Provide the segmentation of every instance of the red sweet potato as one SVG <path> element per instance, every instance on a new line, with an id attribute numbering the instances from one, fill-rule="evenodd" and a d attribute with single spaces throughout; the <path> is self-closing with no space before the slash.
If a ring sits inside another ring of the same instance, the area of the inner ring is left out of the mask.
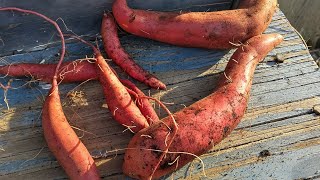
<path id="1" fill-rule="evenodd" d="M 154 109 L 147 98 L 142 98 L 147 96 L 134 84 L 131 81 L 127 80 L 120 80 L 124 85 L 136 93 L 137 96 L 135 97 L 136 103 L 141 112 L 147 120 L 149 124 L 150 125 L 160 120 Z"/>
<path id="2" fill-rule="evenodd" d="M 100 51 L 96 47 L 84 40 L 76 36 L 71 36 L 74 38 L 86 44 L 92 48 L 94 52 L 96 61 L 95 60 L 96 69 L 101 86 L 102 86 L 108 108 L 115 120 L 119 122 L 122 125 L 128 128 L 133 132 L 137 132 L 144 128 L 149 127 L 149 125 L 145 117 L 144 117 L 139 109 L 133 101 L 125 86 L 121 83 L 114 71 L 107 63 L 103 57 Z"/>
<path id="3" fill-rule="evenodd" d="M 145 179 L 158 178 L 174 171 L 180 168 L 195 158 L 187 153 L 191 153 L 199 156 L 209 150 L 227 136 L 237 125 L 243 116 L 246 109 L 255 68 L 259 62 L 263 60 L 267 53 L 280 43 L 283 39 L 282 35 L 274 34 L 256 36 L 248 40 L 247 43 L 238 48 L 231 58 L 220 80 L 218 87 L 214 93 L 172 115 L 176 119 L 173 121 L 172 117 L 166 117 L 160 122 L 138 132 L 131 140 L 125 153 L 123 168 L 123 172 L 129 176 L 140 179 Z M 175 129 L 175 121 L 178 125 Z"/>
<path id="4" fill-rule="evenodd" d="M 55 72 L 56 64 L 44 64 L 22 63 L 17 63 L 19 64 L 8 65 L 0 67 L 0 74 L 5 75 L 16 77 L 34 77 L 34 79 L 47 82 L 51 82 Z M 63 63 L 60 72 L 59 70 L 58 82 L 67 83 L 78 82 L 82 82 L 88 80 L 93 80 L 98 79 L 97 68 L 96 70 L 95 64 L 91 63 L 87 61 L 72 61 L 74 62 Z M 134 84 L 128 80 L 120 79 L 120 82 L 128 88 L 132 90 L 137 97 L 135 97 L 137 105 L 143 115 L 147 120 L 149 124 L 158 121 L 159 119 L 155 111 L 147 98 L 140 98 L 140 97 L 145 97 L 145 94 Z"/>
<path id="5" fill-rule="evenodd" d="M 100 179 L 95 163 L 93 159 L 88 151 L 69 124 L 63 112 L 60 100 L 57 83 L 55 82 L 52 87 L 46 99 L 43 107 L 42 116 L 42 126 L 44 131 L 44 135 L 49 148 L 55 156 L 69 177 L 74 180 L 91 180 Z"/>
<path id="6" fill-rule="evenodd" d="M 265 31 L 271 20 L 277 5 L 277 0 L 242 0 L 239 5 L 239 9 L 214 12 L 159 12 L 155 11 L 131 9 L 127 4 L 126 0 L 115 0 L 112 8 L 114 17 L 120 26 L 126 31 L 135 35 L 179 46 L 194 47 L 213 49 L 226 49 L 234 47 L 230 42 L 235 43 L 245 42 L 247 39 L 260 34 Z"/>
<path id="7" fill-rule="evenodd" d="M 118 36 L 116 23 L 112 15 L 110 14 L 104 14 L 101 27 L 101 33 L 105 51 L 106 51 L 107 55 L 129 75 L 139 81 L 144 83 L 149 86 L 156 89 L 165 89 L 166 87 L 164 83 L 163 83 L 157 78 L 156 77 L 145 70 L 134 61 L 130 56 L 122 47 Z"/>
<path id="8" fill-rule="evenodd" d="M 99 80 L 103 88 L 103 91 L 105 95 L 107 105 L 114 119 L 124 126 L 129 127 L 132 131 L 137 132 L 144 128 L 148 127 L 149 125 L 147 121 L 139 109 L 136 105 L 132 100 L 130 95 L 114 73 L 106 62 L 102 55 L 97 50 L 95 53 L 97 69 Z"/>
<path id="9" fill-rule="evenodd" d="M 54 75 L 57 64 L 45 64 L 23 63 L 19 63 L 17 64 L 8 65 L 4 66 L 0 66 L 0 74 L 5 75 L 16 77 L 32 77 L 36 80 L 48 82 L 51 82 Z M 58 73 L 58 82 L 62 81 L 66 83 L 71 82 L 80 82 L 85 81 L 89 79 L 97 79 L 97 73 L 94 64 L 86 61 L 75 61 L 71 62 L 63 63 Z"/>
<path id="10" fill-rule="evenodd" d="M 46 98 L 44 104 L 42 114 L 42 126 L 44 131 L 44 135 L 47 142 L 49 148 L 55 156 L 60 164 L 63 168 L 68 176 L 72 179 L 77 180 L 84 180 L 91 179 L 93 180 L 100 179 L 95 163 L 90 154 L 82 143 L 69 124 L 63 112 L 61 104 L 60 99 L 58 88 L 58 81 L 57 83 L 59 69 L 64 58 L 65 52 L 65 42 L 61 30 L 56 22 L 45 16 L 39 13 L 33 11 L 12 7 L 8 7 L 4 8 L 0 8 L 0 11 L 16 11 L 35 15 L 40 17 L 45 20 L 54 25 L 58 32 L 61 37 L 62 48 L 59 62 L 56 66 L 52 80 L 52 86 L 49 93 Z"/>

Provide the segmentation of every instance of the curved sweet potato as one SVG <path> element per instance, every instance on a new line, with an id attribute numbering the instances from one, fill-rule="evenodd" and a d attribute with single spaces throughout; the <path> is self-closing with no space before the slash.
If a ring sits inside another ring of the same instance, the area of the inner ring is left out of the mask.
<path id="1" fill-rule="evenodd" d="M 69 177 L 74 180 L 96 180 L 100 179 L 100 177 L 94 161 L 90 154 L 86 148 L 72 128 L 69 124 L 63 112 L 59 94 L 58 87 L 56 82 L 52 84 L 52 87 L 44 103 L 42 115 L 42 125 L 44 132 L 44 136 L 49 148 L 54 155 L 57 159 Z"/>
<path id="2" fill-rule="evenodd" d="M 117 27 L 116 23 L 114 19 L 111 14 L 104 14 L 103 17 L 101 28 L 101 35 L 103 40 L 104 48 L 108 56 L 118 65 L 129 75 L 135 79 L 153 88 L 158 89 L 165 89 L 166 85 L 153 75 L 148 72 L 138 65 L 122 47 L 119 38 L 118 39 Z"/>
<path id="3" fill-rule="evenodd" d="M 129 176 L 140 179 L 145 179 L 158 178 L 174 171 L 194 159 L 195 157 L 181 152 L 185 152 L 194 154 L 198 156 L 206 152 L 228 135 L 237 125 L 243 116 L 246 109 L 255 68 L 258 63 L 276 46 L 283 40 L 283 36 L 276 34 L 269 35 L 264 35 L 256 36 L 248 40 L 246 44 L 238 48 L 231 58 L 227 66 L 216 91 L 212 94 L 188 107 L 181 110 L 173 115 L 178 125 L 175 135 L 170 130 L 174 129 L 174 121 L 169 117 L 164 118 L 162 121 L 142 130 L 132 138 L 125 153 L 123 168 L 123 172 Z M 164 153 L 167 149 L 171 153 Z M 173 142 L 167 145 L 166 141 Z M 174 161 L 179 157 L 178 162 Z"/>
<path id="4" fill-rule="evenodd" d="M 112 8 L 114 17 L 120 26 L 126 31 L 135 35 L 175 45 L 190 47 L 195 47 L 211 49 L 226 49 L 234 47 L 230 42 L 235 43 L 243 42 L 252 37 L 260 34 L 265 31 L 271 20 L 277 5 L 277 0 L 242 0 L 239 5 L 239 9 L 214 12 L 161 12 L 142 10 L 131 9 L 127 4 L 126 0 L 115 0 Z"/>
<path id="5" fill-rule="evenodd" d="M 90 154 L 86 148 L 82 143 L 69 124 L 63 112 L 58 89 L 58 81 L 57 83 L 59 69 L 61 65 L 65 55 L 65 41 L 61 30 L 57 23 L 51 19 L 44 15 L 34 11 L 22 9 L 14 7 L 5 7 L 0 9 L 0 11 L 16 11 L 35 15 L 47 21 L 53 25 L 56 29 L 60 36 L 62 46 L 60 58 L 58 63 L 55 68 L 53 72 L 52 82 L 52 86 L 45 100 L 42 112 L 42 125 L 44 133 L 45 138 L 47 142 L 49 148 L 55 156 L 59 163 L 63 168 L 68 176 L 72 179 L 77 180 L 85 180 L 89 179 L 96 180 L 100 179 L 99 174 L 93 159 Z"/>

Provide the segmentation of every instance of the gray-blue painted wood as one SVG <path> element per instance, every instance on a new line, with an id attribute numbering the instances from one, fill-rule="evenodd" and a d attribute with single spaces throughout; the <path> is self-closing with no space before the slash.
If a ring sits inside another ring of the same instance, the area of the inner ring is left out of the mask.
<path id="1" fill-rule="evenodd" d="M 0 3 L 0 7 L 16 6 L 20 8 L 29 9 L 39 12 L 55 20 L 59 18 L 61 18 L 70 30 L 79 35 L 88 35 L 93 36 L 99 34 L 100 28 L 101 18 L 104 11 L 110 11 L 113 0 L 109 0 L 99 1 L 101 0 L 87 1 L 61 0 L 50 1 L 28 0 L 30 1 L 16 0 L 2 0 Z M 29 51 L 38 46 L 54 42 L 54 41 L 58 40 L 55 29 L 51 25 L 39 18 L 32 15 L 28 15 L 15 12 L 0 12 L 0 55 L 6 54 L 21 53 L 21 51 Z M 169 11 L 191 10 L 200 11 L 230 9 L 232 5 L 232 0 L 174 0 L 151 0 L 147 1 L 141 0 L 128 0 L 129 5 L 135 8 Z M 58 20 L 58 23 L 63 27 L 62 21 Z M 63 31 L 67 32 L 64 27 Z M 42 46 L 44 49 L 46 46 Z"/>
<path id="2" fill-rule="evenodd" d="M 320 74 L 319 68 L 315 63 L 297 35 L 281 12 L 277 12 L 274 16 L 271 24 L 265 33 L 279 33 L 285 36 L 285 41 L 270 53 L 255 71 L 250 101 L 246 114 L 241 123 L 233 133 L 217 146 L 201 157 L 204 161 L 207 177 L 202 177 L 201 166 L 197 160 L 165 178 L 176 179 L 182 178 L 199 179 L 280 179 L 316 178 L 320 176 L 319 168 L 320 132 L 320 117 L 313 112 L 313 106 L 320 103 Z M 36 83 L 21 87 L 29 78 L 22 78 L 13 80 L 13 86 L 18 88 L 9 90 L 7 96 L 11 111 L 6 110 L 6 105 L 3 100 L 4 92 L 0 89 L 0 179 L 67 179 L 65 174 L 47 147 L 43 137 L 40 115 L 43 97 L 47 92 L 47 87 L 43 84 Z M 211 93 L 216 85 L 217 78 L 221 75 L 229 58 L 234 51 L 213 51 L 198 49 L 177 47 L 125 34 L 121 38 L 121 42 L 126 50 L 132 55 L 136 62 L 155 74 L 168 85 L 168 91 L 151 90 L 151 94 L 155 97 L 161 96 L 162 101 L 175 103 L 168 106 L 173 113 L 187 106 Z M 101 88 L 98 82 L 89 82 L 77 88 L 78 92 L 84 92 L 83 100 L 88 105 L 80 105 L 73 101 L 66 93 L 79 84 L 60 85 L 61 95 L 65 113 L 71 124 L 96 135 L 76 131 L 93 156 L 108 151 L 103 158 L 96 159 L 99 170 L 104 179 L 124 179 L 121 168 L 123 157 L 123 151 L 116 152 L 112 150 L 125 148 L 132 136 L 129 132 L 123 133 L 124 128 L 113 121 L 107 109 L 101 107 L 104 102 Z M 43 60 L 47 63 L 56 62 L 60 47 L 58 42 L 45 49 L 1 57 L 9 63 L 22 62 L 33 62 L 38 63 Z M 92 55 L 91 49 L 79 43 L 69 42 L 67 47 L 68 53 L 67 59 L 74 59 Z M 280 64 L 274 62 L 275 54 L 292 55 Z M 264 157 L 259 154 L 264 150 L 268 150 L 271 154 Z M 141 89 L 147 93 L 149 89 L 145 86 L 136 82 Z M 11 77 L 0 78 L 1 82 L 5 84 Z M 122 77 L 128 77 L 120 71 Z M 162 117 L 167 115 L 161 111 Z"/>

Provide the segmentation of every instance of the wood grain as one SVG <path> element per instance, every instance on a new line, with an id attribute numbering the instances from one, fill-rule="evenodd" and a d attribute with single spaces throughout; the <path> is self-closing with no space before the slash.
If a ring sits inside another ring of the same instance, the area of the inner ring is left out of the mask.
<path id="1" fill-rule="evenodd" d="M 263 63 L 259 64 L 255 74 L 249 106 L 243 121 L 231 135 L 209 152 L 201 157 L 204 161 L 207 177 L 203 177 L 200 164 L 196 160 L 164 179 L 293 179 L 319 177 L 320 157 L 320 117 L 313 112 L 313 107 L 320 103 L 320 71 L 298 36 L 291 27 L 283 14 L 278 11 L 266 33 L 276 32 L 285 36 L 285 42 L 271 52 Z M 47 91 L 44 84 L 34 83 L 23 86 L 29 79 L 23 78 L 13 80 L 13 86 L 20 88 L 8 90 L 7 97 L 9 101 L 10 111 L 1 100 L 0 129 L 0 179 L 66 179 L 65 174 L 49 151 L 43 138 L 40 117 L 43 96 Z M 140 65 L 154 73 L 168 85 L 168 91 L 149 90 L 145 85 L 137 83 L 143 91 L 166 102 L 175 104 L 167 105 L 174 113 L 211 93 L 214 89 L 217 79 L 222 72 L 228 59 L 234 50 L 226 51 L 213 51 L 198 49 L 176 47 L 124 34 L 121 38 L 122 44 Z M 102 107 L 104 102 L 103 95 L 100 85 L 96 82 L 89 82 L 78 87 L 76 91 L 85 93 L 76 100 L 67 96 L 67 92 L 74 88 L 78 84 L 61 85 L 61 94 L 64 105 L 64 110 L 71 124 L 80 129 L 76 131 L 93 156 L 104 156 L 95 160 L 103 179 L 124 179 L 121 169 L 123 157 L 123 150 L 132 136 L 129 132 L 123 132 L 124 128 L 113 121 L 108 110 Z M 43 50 L 28 52 L 0 58 L 10 63 L 19 62 L 39 62 L 44 59 L 48 62 L 53 62 L 57 59 L 55 55 L 59 51 L 59 47 L 53 45 Z M 70 42 L 68 46 L 68 59 L 82 58 L 86 55 L 92 55 L 91 50 L 78 43 Z M 274 57 L 278 54 L 290 55 L 282 64 L 275 63 Z M 5 83 L 11 78 L 7 77 L 0 80 Z M 0 99 L 4 100 L 3 91 L 0 91 Z M 161 117 L 166 116 L 165 112 L 159 111 Z M 122 73 L 122 77 L 128 77 Z"/>

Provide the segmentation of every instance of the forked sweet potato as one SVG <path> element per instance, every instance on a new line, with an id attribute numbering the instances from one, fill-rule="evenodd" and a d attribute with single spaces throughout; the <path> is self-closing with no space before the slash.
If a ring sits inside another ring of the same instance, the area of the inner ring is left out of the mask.
<path id="1" fill-rule="evenodd" d="M 213 12 L 159 12 L 155 11 L 131 9 L 127 4 L 126 0 L 115 0 L 112 8 L 114 17 L 120 26 L 126 31 L 135 35 L 175 45 L 190 47 L 195 47 L 213 49 L 225 49 L 232 48 L 234 43 L 244 42 L 251 37 L 258 35 L 265 31 L 271 20 L 277 5 L 277 0 L 242 0 L 239 5 L 239 9 Z"/>
<path id="2" fill-rule="evenodd" d="M 123 168 L 125 174 L 134 178 L 143 179 L 159 178 L 180 168 L 195 158 L 187 152 L 198 156 L 206 152 L 223 139 L 237 126 L 243 116 L 246 109 L 253 77 L 254 71 L 258 63 L 263 60 L 267 53 L 280 43 L 283 39 L 282 35 L 274 34 L 268 35 L 260 35 L 249 39 L 245 44 L 238 48 L 231 58 L 219 82 L 218 87 L 214 93 L 199 101 L 173 114 L 174 120 L 170 116 L 165 118 L 160 122 L 138 132 L 131 140 L 125 153 Z M 178 125 L 178 129 L 175 129 L 175 121 Z"/>

